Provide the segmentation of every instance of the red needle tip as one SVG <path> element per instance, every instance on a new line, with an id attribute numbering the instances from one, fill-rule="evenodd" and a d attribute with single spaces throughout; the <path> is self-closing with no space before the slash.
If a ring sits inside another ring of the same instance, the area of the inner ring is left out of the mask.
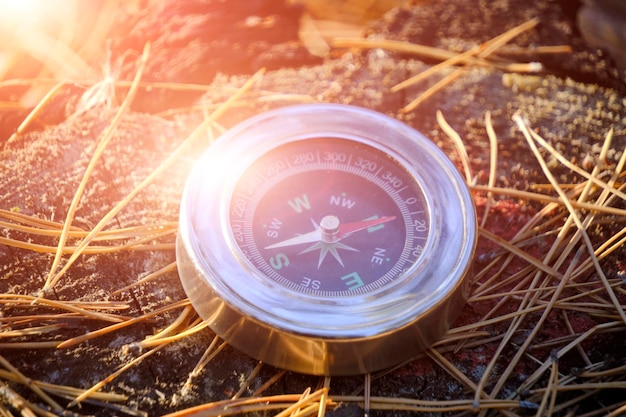
<path id="1" fill-rule="evenodd" d="M 395 216 L 388 216 L 375 219 L 358 222 L 350 223 L 341 225 L 339 229 L 339 236 L 345 236 L 361 230 L 376 226 L 390 221 L 395 219 Z"/>

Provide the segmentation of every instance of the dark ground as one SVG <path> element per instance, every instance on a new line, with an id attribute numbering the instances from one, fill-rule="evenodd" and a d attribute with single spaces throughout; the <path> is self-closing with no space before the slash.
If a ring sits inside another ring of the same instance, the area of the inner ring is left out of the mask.
<path id="1" fill-rule="evenodd" d="M 112 34 L 113 57 L 135 50 L 139 55 L 146 41 L 153 41 L 144 80 L 210 84 L 205 95 L 155 88 L 138 92 L 133 111 L 126 114 L 90 179 L 73 224 L 88 230 L 164 160 L 202 120 L 202 113 L 183 109 L 195 102 L 212 109 L 230 96 L 257 68 L 268 67 L 268 72 L 219 122 L 226 127 L 263 110 L 303 101 L 345 103 L 370 108 L 399 118 L 430 137 L 458 163 L 451 142 L 438 126 L 434 113 L 439 109 L 464 140 L 478 183 L 486 183 L 489 166 L 489 144 L 485 131 L 485 113 L 490 110 L 499 142 L 498 186 L 527 190 L 535 183 L 548 183 L 510 117 L 519 110 L 537 131 L 575 164 L 596 154 L 610 127 L 615 128 L 610 164 L 618 160 L 626 143 L 626 82 L 609 54 L 585 43 L 574 20 L 579 3 L 562 1 L 460 0 L 425 2 L 407 9 L 393 10 L 367 27 L 369 36 L 402 40 L 459 51 L 485 41 L 535 16 L 541 20 L 538 27 L 513 41 L 518 46 L 572 45 L 573 54 L 521 56 L 521 61 L 542 61 L 546 70 L 539 74 L 507 74 L 492 68 L 473 68 L 407 115 L 399 110 L 426 88 L 422 84 L 394 94 L 388 89 L 435 62 L 379 50 L 336 50 L 325 60 L 310 55 L 297 41 L 298 8 L 279 8 L 259 0 L 244 7 L 228 7 L 220 2 L 203 1 L 148 7 L 138 15 L 121 17 Z M 0 208 L 61 223 L 99 138 L 110 123 L 115 111 L 98 108 L 68 119 L 83 89 L 74 86 L 67 88 L 39 119 L 45 123 L 9 143 L 5 141 L 21 120 L 18 114 L 3 114 L 2 131 L 5 148 L 0 154 Z M 138 364 L 104 388 L 129 396 L 127 407 L 156 416 L 202 403 L 230 398 L 258 363 L 229 347 L 214 358 L 195 381 L 191 391 L 182 396 L 184 382 L 214 336 L 208 330 L 175 343 Z M 116 296 L 109 294 L 176 260 L 171 244 L 164 250 L 128 251 L 82 256 L 48 296 L 54 300 L 121 301 L 131 307 L 122 314 L 134 316 L 185 298 L 176 271 Z M 67 349 L 13 349 L 5 343 L 0 353 L 30 379 L 86 388 L 100 381 L 135 356 L 122 350 L 123 346 L 143 339 L 176 318 L 177 311 Z M 210 139 L 200 139 L 110 222 L 109 229 L 176 221 L 181 191 L 192 161 Z M 371 395 L 439 400 L 473 398 L 460 383 L 426 357 L 374 378 Z M 0 294 L 36 294 L 41 288 L 54 256 L 0 244 Z M 508 237 L 540 208 L 537 204 L 503 197 L 494 208 L 486 229 Z M 475 348 L 464 348 L 449 357 L 475 381 L 493 355 L 494 343 Z M 589 348 L 589 358 L 624 364 L 624 327 L 620 332 L 599 337 Z M 318 385 L 320 378 L 288 373 L 263 394 L 300 393 Z M 64 329 L 36 340 L 61 341 L 104 325 L 98 321 L 69 321 Z M 606 390 L 569 410 L 579 414 L 616 401 L 625 392 Z M 362 393 L 363 377 L 332 378 L 331 395 Z M 608 277 L 622 276 L 626 255 L 623 248 L 602 263 Z M 537 364 L 524 361 L 501 395 L 511 395 Z M 4 228 L 0 236 L 56 246 L 56 238 L 35 237 Z M 265 365 L 246 391 L 248 396 L 279 371 Z M 15 308 L 2 304 L 0 317 L 48 312 L 45 308 Z M 241 20 L 253 16 L 275 16 L 274 25 L 242 27 Z M 470 305 L 464 311 L 459 323 L 470 323 L 480 317 L 486 305 Z M 493 246 L 482 240 L 477 253 L 476 269 L 481 269 Z M 612 219 L 598 234 L 611 235 L 625 226 L 623 218 Z M 119 66 L 119 79 L 131 79 L 135 72 L 134 58 Z M 101 406 L 89 405 L 72 411 L 83 414 L 114 415 Z M 545 340 L 562 333 L 556 320 L 547 324 L 541 336 Z M 581 180 L 562 167 L 557 172 L 562 182 Z M 337 415 L 354 415 L 361 412 L 349 406 L 337 410 Z M 10 382 L 17 391 L 39 403 L 27 389 Z M 581 329 L 598 319 L 580 314 Z M 157 243 L 173 243 L 176 236 L 172 232 Z M 515 351 L 514 343 L 503 356 L 503 364 Z M 176 116 L 155 113 L 183 108 Z M 476 197 L 479 213 L 484 209 L 484 197 Z M 404 415 L 399 412 L 379 411 L 376 415 Z M 3 339 L 7 343 L 34 339 Z M 490 331 L 497 335 L 503 329 L 495 326 Z M 570 358 L 569 367 L 577 366 L 577 359 Z"/>

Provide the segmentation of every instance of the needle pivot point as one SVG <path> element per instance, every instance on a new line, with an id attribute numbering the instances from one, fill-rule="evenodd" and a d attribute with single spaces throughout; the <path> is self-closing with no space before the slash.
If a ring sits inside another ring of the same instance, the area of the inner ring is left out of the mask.
<path id="1" fill-rule="evenodd" d="M 328 215 L 323 217 L 320 223 L 320 227 L 322 232 L 322 241 L 326 243 L 331 243 L 336 242 L 340 239 L 339 233 L 340 219 L 336 216 L 332 215 Z"/>

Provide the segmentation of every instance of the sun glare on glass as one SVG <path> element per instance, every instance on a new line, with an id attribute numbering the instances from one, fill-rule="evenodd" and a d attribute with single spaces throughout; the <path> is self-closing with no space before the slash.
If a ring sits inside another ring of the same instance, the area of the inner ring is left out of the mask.
<path id="1" fill-rule="evenodd" d="M 75 0 L 59 0 L 55 1 L 45 0 L 0 0 L 0 21 L 5 28 L 10 28 L 14 30 L 35 29 L 39 25 L 46 25 L 63 18 L 63 14 L 75 6 Z"/>

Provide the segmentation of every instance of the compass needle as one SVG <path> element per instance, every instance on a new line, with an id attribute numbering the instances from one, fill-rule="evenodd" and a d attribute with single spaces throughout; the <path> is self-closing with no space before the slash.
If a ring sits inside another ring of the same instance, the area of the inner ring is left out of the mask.
<path id="1" fill-rule="evenodd" d="M 473 202 L 461 175 L 435 144 L 405 124 L 378 113 L 345 105 L 314 104 L 293 106 L 264 113 L 227 131 L 202 157 L 190 175 L 182 200 L 177 245 L 178 270 L 186 293 L 202 318 L 229 344 L 269 364 L 299 372 L 323 375 L 344 375 L 374 372 L 409 359 L 445 333 L 467 297 L 467 275 L 477 236 Z M 206 175 L 202 168 L 218 164 L 229 167 L 229 176 L 220 177 Z"/>
<path id="2" fill-rule="evenodd" d="M 298 245 L 307 243 L 323 241 L 324 239 L 324 230 L 317 225 L 314 220 L 311 220 L 316 230 L 314 231 L 281 241 L 264 247 L 266 250 Z M 351 235 L 356 232 L 372 228 L 395 219 L 395 216 L 390 216 L 367 221 L 358 222 L 346 224 L 339 226 L 335 239 L 339 240 Z"/>
<path id="3" fill-rule="evenodd" d="M 271 245 L 266 246 L 264 249 L 273 249 L 298 245 L 308 243 L 322 241 L 322 234 L 320 230 L 315 230 L 315 231 L 304 234 L 291 238 L 285 240 Z"/>
<path id="4" fill-rule="evenodd" d="M 339 234 L 343 237 L 350 235 L 358 231 L 365 230 L 385 223 L 395 219 L 395 216 L 387 216 L 389 217 L 384 217 L 370 220 L 366 220 L 359 222 L 341 225 L 339 229 Z"/>

